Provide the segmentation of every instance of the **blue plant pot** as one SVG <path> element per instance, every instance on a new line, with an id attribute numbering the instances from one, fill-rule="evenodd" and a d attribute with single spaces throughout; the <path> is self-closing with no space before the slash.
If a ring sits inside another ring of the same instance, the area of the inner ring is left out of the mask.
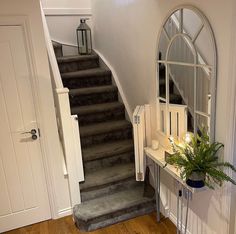
<path id="1" fill-rule="evenodd" d="M 205 178 L 205 174 L 201 172 L 195 171 L 192 172 L 192 173 L 186 181 L 187 185 L 194 188 L 201 188 L 205 186 L 205 181 L 204 183 Z"/>

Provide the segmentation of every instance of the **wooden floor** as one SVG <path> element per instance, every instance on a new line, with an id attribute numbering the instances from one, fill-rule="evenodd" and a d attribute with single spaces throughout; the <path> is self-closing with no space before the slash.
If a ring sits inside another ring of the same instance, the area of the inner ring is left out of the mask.
<path id="1" fill-rule="evenodd" d="M 92 232 L 87 232 L 87 234 L 172 234 L 176 233 L 176 228 L 172 222 L 168 219 L 162 219 L 160 223 L 156 223 L 156 216 L 153 212 L 152 214 L 139 217 L 117 224 Z M 64 218 L 56 220 L 51 220 L 32 225 L 30 226 L 7 232 L 7 234 L 80 234 L 85 233 L 78 230 L 75 226 L 72 220 L 72 216 L 69 216 Z"/>

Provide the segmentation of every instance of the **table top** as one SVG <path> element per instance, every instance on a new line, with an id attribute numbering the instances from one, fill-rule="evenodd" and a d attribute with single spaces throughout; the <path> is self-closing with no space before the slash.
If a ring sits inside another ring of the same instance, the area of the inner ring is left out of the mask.
<path id="1" fill-rule="evenodd" d="M 166 166 L 165 155 L 165 151 L 167 151 L 164 147 L 160 146 L 159 147 L 157 150 L 153 150 L 152 148 L 148 147 L 147 146 L 144 150 L 147 156 L 148 157 L 150 158 L 156 163 L 164 170 L 180 183 L 190 191 L 193 193 L 194 193 L 206 190 L 206 187 L 200 188 L 193 188 L 187 185 L 185 181 L 180 177 L 180 172 L 177 168 L 172 165 L 168 164 Z"/>

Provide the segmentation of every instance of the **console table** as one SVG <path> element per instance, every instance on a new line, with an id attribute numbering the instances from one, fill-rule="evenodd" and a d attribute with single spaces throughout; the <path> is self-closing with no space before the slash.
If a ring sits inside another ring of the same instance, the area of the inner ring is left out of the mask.
<path id="1" fill-rule="evenodd" d="M 163 169 L 169 174 L 179 183 L 181 188 L 177 190 L 177 234 L 182 233 L 187 234 L 188 217 L 189 203 L 190 199 L 192 196 L 192 194 L 200 191 L 205 190 L 205 187 L 200 189 L 196 189 L 188 186 L 185 182 L 180 176 L 180 174 L 178 170 L 173 166 L 166 163 L 165 158 L 165 153 L 166 149 L 160 146 L 159 149 L 155 150 L 147 146 L 144 150 L 147 157 L 151 159 L 154 163 L 154 174 L 156 197 L 157 220 L 159 223 L 160 219 L 160 181 L 161 179 L 160 174 L 160 170 Z M 187 204 L 185 217 L 185 221 L 184 232 L 183 229 L 183 197 L 184 195 L 187 202 Z"/>

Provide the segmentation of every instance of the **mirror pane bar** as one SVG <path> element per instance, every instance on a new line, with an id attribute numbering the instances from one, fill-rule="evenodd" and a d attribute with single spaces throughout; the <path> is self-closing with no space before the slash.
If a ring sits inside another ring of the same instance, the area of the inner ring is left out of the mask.
<path id="1" fill-rule="evenodd" d="M 200 34 L 203 28 L 204 28 L 204 24 L 202 24 L 199 29 L 195 35 L 192 40 L 193 45 Z"/>
<path id="2" fill-rule="evenodd" d="M 211 65 L 203 64 L 197 64 L 189 63 L 181 62 L 173 61 L 161 60 L 156 61 L 159 63 L 170 64 L 184 66 L 194 67 L 198 67 L 212 69 L 212 66 Z"/>
<path id="3" fill-rule="evenodd" d="M 165 102 L 166 102 L 166 99 L 162 97 L 159 97 L 159 100 Z"/>
<path id="4" fill-rule="evenodd" d="M 205 113 L 200 111 L 195 111 L 196 114 L 209 118 L 210 118 L 210 114 Z"/>
<path id="5" fill-rule="evenodd" d="M 183 9 L 180 9 L 180 28 L 179 26 L 180 30 L 180 33 L 183 33 Z"/>
<path id="6" fill-rule="evenodd" d="M 165 36 L 169 43 L 170 39 L 170 38 L 165 28 L 163 28 L 163 31 Z"/>

